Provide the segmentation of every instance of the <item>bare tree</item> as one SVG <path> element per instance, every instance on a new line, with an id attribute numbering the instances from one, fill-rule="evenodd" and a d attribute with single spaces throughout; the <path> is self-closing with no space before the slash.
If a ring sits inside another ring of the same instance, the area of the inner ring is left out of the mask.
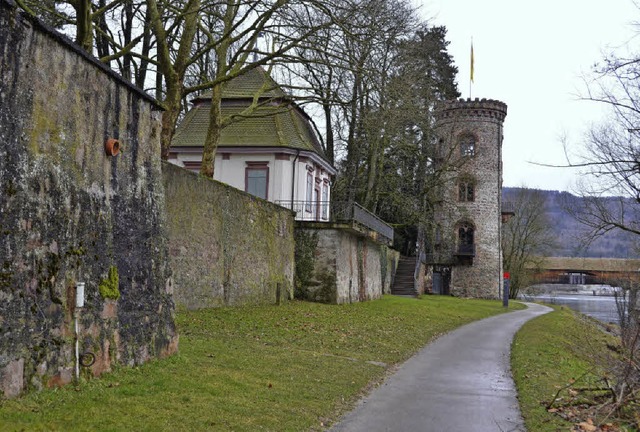
<path id="1" fill-rule="evenodd" d="M 103 62 L 118 71 L 124 78 L 134 82 L 140 87 L 144 87 L 150 71 L 155 62 L 150 56 L 155 48 L 144 0 L 18 0 L 18 4 L 27 12 L 38 17 L 49 25 L 68 34 L 74 34 L 76 42 L 88 52 L 94 54 Z"/>
<path id="2" fill-rule="evenodd" d="M 521 289 L 526 287 L 530 282 L 530 273 L 532 268 L 539 267 L 543 258 L 554 246 L 555 242 L 553 232 L 545 211 L 545 196 L 540 190 L 521 188 L 516 192 L 513 202 L 515 214 L 508 222 L 503 224 L 502 242 L 504 270 L 510 274 L 510 289 L 509 298 L 516 299 Z"/>
<path id="3" fill-rule="evenodd" d="M 595 78 L 587 84 L 584 99 L 604 105 L 609 114 L 598 124 L 592 126 L 586 135 L 584 149 L 579 160 L 569 161 L 569 166 L 580 169 L 584 177 L 578 186 L 577 194 L 582 198 L 582 205 L 570 208 L 570 213 L 580 222 L 590 229 L 587 241 L 610 231 L 621 230 L 640 236 L 640 80 L 640 55 L 632 55 L 625 58 L 611 53 L 595 70 Z M 617 297 L 618 313 L 620 321 L 620 350 L 606 366 L 611 375 L 604 379 L 610 388 L 612 396 L 611 404 L 614 411 L 620 412 L 625 407 L 636 405 L 640 391 L 640 302 L 640 284 L 636 277 L 618 281 L 620 292 Z"/>
<path id="4" fill-rule="evenodd" d="M 128 10 L 133 16 L 132 0 L 100 0 L 96 2 L 91 0 L 47 0 L 43 1 L 29 0 L 18 0 L 17 4 L 29 13 L 39 17 L 49 24 L 59 29 L 69 25 L 75 28 L 75 42 L 87 51 L 93 53 L 96 41 L 96 36 L 102 35 L 103 39 L 108 36 L 108 28 L 105 17 L 111 11 L 121 8 L 123 4 L 129 4 Z M 118 51 L 126 51 L 132 47 L 121 47 Z"/>
<path id="5" fill-rule="evenodd" d="M 572 212 L 577 219 L 591 229 L 594 237 L 611 230 L 619 229 L 640 235 L 639 203 L 640 205 L 640 83 L 637 78 L 640 74 L 640 60 L 633 58 L 621 58 L 611 55 L 596 70 L 596 78 L 586 87 L 586 94 L 583 99 L 605 105 L 608 109 L 608 116 L 601 122 L 592 126 L 585 136 L 584 150 L 580 156 L 579 160 L 569 161 L 570 166 L 579 169 L 584 177 L 577 187 L 577 195 L 584 198 L 582 206 Z"/>
<path id="6" fill-rule="evenodd" d="M 163 159 L 167 159 L 172 138 L 181 108 L 181 104 L 184 94 L 184 81 L 187 68 L 193 60 L 191 52 L 200 19 L 201 0 L 188 0 L 184 2 L 174 2 L 151 0 L 146 1 L 149 17 L 149 22 L 157 42 L 157 59 L 159 67 L 159 71 L 164 79 L 165 90 L 163 101 L 165 108 L 162 117 L 161 146 L 161 155 Z"/>

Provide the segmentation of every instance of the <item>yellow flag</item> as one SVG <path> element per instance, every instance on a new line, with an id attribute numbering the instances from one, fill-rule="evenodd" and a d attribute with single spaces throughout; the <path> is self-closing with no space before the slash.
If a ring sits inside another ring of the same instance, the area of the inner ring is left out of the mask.
<path id="1" fill-rule="evenodd" d="M 471 42 L 470 62 L 470 79 L 473 83 L 474 81 L 474 57 L 473 42 Z"/>

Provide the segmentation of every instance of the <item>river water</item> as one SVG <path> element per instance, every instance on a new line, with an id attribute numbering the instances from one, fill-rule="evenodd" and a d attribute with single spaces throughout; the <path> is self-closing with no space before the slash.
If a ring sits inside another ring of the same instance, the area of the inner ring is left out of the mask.
<path id="1" fill-rule="evenodd" d="M 585 294 L 573 293 L 569 294 L 563 293 L 551 293 L 533 296 L 527 296 L 527 298 L 532 300 L 550 304 L 566 306 L 572 309 L 597 319 L 605 323 L 619 323 L 617 312 L 615 297 L 611 296 L 596 296 Z"/>

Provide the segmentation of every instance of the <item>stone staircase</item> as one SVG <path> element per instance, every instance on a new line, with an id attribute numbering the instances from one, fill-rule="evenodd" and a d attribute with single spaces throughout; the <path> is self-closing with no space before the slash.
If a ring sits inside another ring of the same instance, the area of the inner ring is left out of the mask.
<path id="1" fill-rule="evenodd" d="M 414 287 L 414 274 L 416 262 L 416 257 L 407 257 L 401 256 L 396 271 L 391 291 L 391 295 L 410 296 L 417 296 L 417 293 Z"/>

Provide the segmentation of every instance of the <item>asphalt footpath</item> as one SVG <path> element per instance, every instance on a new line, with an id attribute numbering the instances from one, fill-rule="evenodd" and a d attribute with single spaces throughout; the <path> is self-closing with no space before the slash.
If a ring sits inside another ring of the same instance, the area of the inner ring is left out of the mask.
<path id="1" fill-rule="evenodd" d="M 346 415 L 331 431 L 338 432 L 376 432 L 381 431 L 410 432 L 492 432 L 525 431 L 516 396 L 516 392 L 510 369 L 510 347 L 514 334 L 528 320 L 551 311 L 548 307 L 527 302 L 528 309 L 499 315 L 468 324 L 432 342 L 405 363 L 368 396 L 359 402 L 355 410 Z"/>

